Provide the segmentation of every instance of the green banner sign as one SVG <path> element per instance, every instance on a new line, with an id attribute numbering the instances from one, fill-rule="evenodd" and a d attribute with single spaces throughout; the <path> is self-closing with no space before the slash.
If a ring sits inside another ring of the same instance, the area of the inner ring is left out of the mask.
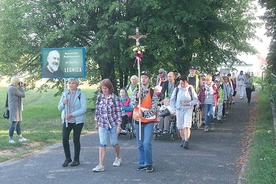
<path id="1" fill-rule="evenodd" d="M 78 47 L 74 48 L 43 48 L 42 51 L 42 74 L 43 78 L 68 78 L 72 77 L 81 78 L 85 78 L 86 74 L 85 50 L 83 47 L 82 47 Z"/>

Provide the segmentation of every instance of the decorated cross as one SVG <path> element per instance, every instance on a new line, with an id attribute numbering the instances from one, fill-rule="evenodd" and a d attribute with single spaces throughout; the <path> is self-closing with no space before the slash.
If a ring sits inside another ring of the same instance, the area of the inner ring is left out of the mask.
<path id="1" fill-rule="evenodd" d="M 136 40 L 136 46 L 139 46 L 140 44 L 139 40 L 142 38 L 147 38 L 147 35 L 140 35 L 139 32 L 139 27 L 136 27 L 136 35 L 129 35 L 128 38 L 131 38 Z"/>
<path id="2" fill-rule="evenodd" d="M 138 91 L 141 92 L 140 77 L 141 79 L 140 70 L 140 63 L 142 60 L 143 54 L 142 52 L 144 47 L 141 48 L 139 40 L 142 38 L 147 38 L 147 35 L 140 35 L 139 32 L 139 27 L 136 27 L 136 34 L 134 35 L 129 35 L 128 38 L 131 38 L 136 40 L 136 48 L 132 50 L 135 51 L 134 58 L 135 56 L 135 62 L 137 62 L 138 76 L 139 80 L 138 84 Z M 139 115 L 139 139 L 140 141 L 142 136 L 141 131 L 141 116 L 140 118 L 141 110 L 141 97 L 139 97 L 138 113 Z"/>

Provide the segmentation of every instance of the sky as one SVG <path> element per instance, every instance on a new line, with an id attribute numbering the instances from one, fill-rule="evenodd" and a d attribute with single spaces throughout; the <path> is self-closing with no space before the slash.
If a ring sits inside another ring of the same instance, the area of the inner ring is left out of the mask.
<path id="1" fill-rule="evenodd" d="M 261 56 L 265 58 L 267 56 L 270 42 L 271 38 L 270 38 L 265 35 L 266 29 L 264 23 L 262 26 L 256 29 L 256 32 L 257 36 L 261 38 L 261 42 L 260 40 L 250 40 L 251 45 L 253 45 L 257 50 Z M 265 10 L 259 6 L 257 1 L 254 2 L 257 6 L 256 16 L 260 16 L 264 14 Z M 260 18 L 259 21 L 265 23 Z"/>

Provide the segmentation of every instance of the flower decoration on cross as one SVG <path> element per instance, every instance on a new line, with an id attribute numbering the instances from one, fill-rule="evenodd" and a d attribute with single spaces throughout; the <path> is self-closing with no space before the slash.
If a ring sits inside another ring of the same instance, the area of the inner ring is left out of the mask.
<path id="1" fill-rule="evenodd" d="M 138 78 L 140 79 L 141 75 L 140 74 L 140 63 L 142 60 L 144 50 L 145 52 L 145 48 L 144 46 L 140 46 L 140 41 L 138 41 L 142 38 L 147 38 L 147 35 L 140 35 L 139 32 L 139 27 L 136 27 L 136 34 L 134 35 L 129 35 L 128 38 L 135 39 L 136 43 L 136 45 L 132 47 L 132 49 L 134 52 L 135 61 L 134 64 L 134 66 L 137 61 Z M 141 131 L 141 119 L 139 116 L 139 139 L 140 141 L 142 136 Z M 141 112 L 141 97 L 139 97 L 139 103 L 138 101 L 139 115 Z M 141 91 L 141 86 L 139 82 L 138 83 L 138 91 Z"/>
<path id="2" fill-rule="evenodd" d="M 137 46 L 135 45 L 131 47 L 131 48 L 134 53 L 134 57 L 139 61 L 137 62 L 141 62 L 141 61 L 143 57 L 143 52 L 145 52 L 146 48 L 145 46 L 139 46 L 141 45 Z"/>
<path id="3" fill-rule="evenodd" d="M 140 28 L 136 27 L 136 34 L 134 35 L 129 35 L 129 38 L 137 40 L 136 41 L 136 45 L 131 47 L 131 48 L 134 52 L 135 62 L 137 61 L 139 63 L 142 61 L 143 55 L 144 50 L 145 52 L 145 47 L 140 45 L 140 41 L 138 41 L 142 38 L 147 38 L 147 35 L 140 35 L 139 33 L 139 29 Z"/>

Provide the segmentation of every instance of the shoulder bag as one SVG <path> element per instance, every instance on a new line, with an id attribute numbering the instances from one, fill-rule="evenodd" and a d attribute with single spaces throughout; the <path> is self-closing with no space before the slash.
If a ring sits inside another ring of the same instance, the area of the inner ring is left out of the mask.
<path id="1" fill-rule="evenodd" d="M 9 115 L 8 102 L 8 94 L 7 94 L 5 107 L 4 111 L 3 116 L 5 119 L 9 119 Z"/>

